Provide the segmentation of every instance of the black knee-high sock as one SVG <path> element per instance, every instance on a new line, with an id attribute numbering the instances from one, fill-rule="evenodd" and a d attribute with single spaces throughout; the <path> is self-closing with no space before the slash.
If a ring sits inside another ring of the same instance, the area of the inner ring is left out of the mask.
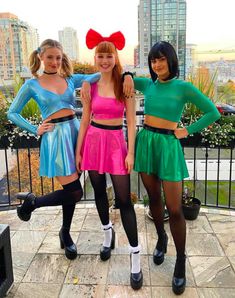
<path id="1" fill-rule="evenodd" d="M 35 200 L 35 208 L 38 208 L 48 206 L 57 206 L 62 205 L 64 199 L 66 195 L 66 192 L 63 190 L 65 189 L 61 189 L 45 195 L 41 196 L 37 196 Z"/>
<path id="2" fill-rule="evenodd" d="M 69 197 L 68 197 L 63 200 L 62 209 L 63 215 L 62 230 L 63 240 L 66 246 L 69 246 L 73 244 L 73 241 L 70 235 L 70 229 L 74 212 L 76 204 L 73 202 L 77 202 L 80 201 L 83 194 L 82 188 L 79 180 L 77 180 L 73 182 L 65 185 L 63 185 L 63 187 Z"/>
<path id="3" fill-rule="evenodd" d="M 63 189 L 55 191 L 45 195 L 36 197 L 35 202 L 34 209 L 47 206 L 71 205 L 73 205 L 80 200 L 83 194 L 81 185 L 79 179 L 76 180 L 66 185 L 62 185 Z"/>
<path id="4" fill-rule="evenodd" d="M 70 229 L 74 212 L 75 208 L 75 204 L 71 204 L 73 205 L 62 205 L 63 220 L 62 227 L 61 231 L 63 236 L 63 240 L 66 246 L 69 246 L 73 244 L 73 241 L 70 235 Z"/>
<path id="5" fill-rule="evenodd" d="M 73 215 L 74 213 L 76 202 L 80 201 L 83 194 L 82 188 L 79 179 L 78 179 L 68 184 L 63 185 L 63 189 L 55 191 L 51 193 L 41 196 L 36 197 L 33 202 L 35 204 L 32 204 L 32 201 L 24 201 L 23 206 L 25 212 L 31 212 L 37 208 L 48 206 L 55 206 L 62 205 L 63 213 L 63 221 L 62 228 L 63 240 L 66 246 L 69 246 L 73 244 L 72 240 L 69 233 Z"/>
<path id="6" fill-rule="evenodd" d="M 25 200 L 23 203 L 21 208 L 25 211 L 23 212 L 29 213 L 33 211 L 37 208 L 43 207 L 46 206 L 55 206 L 62 205 L 63 201 L 64 197 L 65 199 L 66 194 L 64 190 L 57 190 L 57 191 L 41 196 L 35 197 L 33 193 L 32 195 L 31 193 L 27 196 L 32 200 Z"/>

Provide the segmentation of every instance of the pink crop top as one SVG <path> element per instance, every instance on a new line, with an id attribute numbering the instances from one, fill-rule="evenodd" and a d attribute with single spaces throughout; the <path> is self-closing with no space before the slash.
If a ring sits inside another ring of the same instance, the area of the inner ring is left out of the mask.
<path id="1" fill-rule="evenodd" d="M 116 98 L 99 96 L 98 91 L 98 87 L 97 83 L 95 83 L 91 85 L 91 97 L 92 99 L 91 104 L 91 108 L 92 114 L 94 119 L 100 120 L 104 119 L 108 119 L 123 118 L 125 106 L 124 102 L 119 102 Z"/>

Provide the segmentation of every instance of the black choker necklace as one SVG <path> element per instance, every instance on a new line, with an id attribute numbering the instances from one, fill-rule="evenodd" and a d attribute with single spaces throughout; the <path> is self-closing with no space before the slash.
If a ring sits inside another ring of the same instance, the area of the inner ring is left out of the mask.
<path id="1" fill-rule="evenodd" d="M 57 74 L 57 72 L 53 72 L 49 73 L 50 72 L 43 71 L 44 74 L 51 75 Z"/>

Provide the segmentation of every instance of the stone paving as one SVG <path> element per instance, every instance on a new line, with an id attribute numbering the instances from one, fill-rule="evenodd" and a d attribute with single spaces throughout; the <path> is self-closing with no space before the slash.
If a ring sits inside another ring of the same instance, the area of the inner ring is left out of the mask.
<path id="1" fill-rule="evenodd" d="M 103 238 L 100 222 L 94 204 L 78 204 L 75 213 L 72 226 L 72 237 L 77 244 L 78 256 L 74 261 L 67 260 L 59 246 L 58 232 L 61 224 L 61 209 L 56 207 L 50 208 L 41 208 L 34 212 L 29 222 L 22 222 L 17 218 L 15 210 L 0 212 L 0 223 L 10 224 L 14 279 L 14 284 L 8 293 L 7 297 L 22 298 L 74 298 L 113 298 L 137 297 L 142 298 L 175 297 L 171 289 L 171 282 L 175 260 L 175 250 L 172 237 L 169 230 L 169 222 L 165 224 L 169 239 L 168 249 L 164 263 L 159 266 L 155 265 L 152 260 L 152 253 L 156 243 L 156 235 L 153 223 L 146 215 L 146 211 L 142 205 L 135 205 L 137 215 L 139 238 L 142 249 L 141 261 L 144 278 L 142 290 L 134 291 L 129 284 L 129 256 L 127 239 L 120 221 L 120 215 L 118 210 L 111 210 L 111 217 L 116 233 L 116 246 L 109 261 L 104 262 L 99 259 L 99 251 Z M 226 298 L 235 297 L 235 211 L 230 211 L 201 208 L 201 212 L 197 220 L 187 222 L 187 287 L 182 297 L 199 298 Z"/>

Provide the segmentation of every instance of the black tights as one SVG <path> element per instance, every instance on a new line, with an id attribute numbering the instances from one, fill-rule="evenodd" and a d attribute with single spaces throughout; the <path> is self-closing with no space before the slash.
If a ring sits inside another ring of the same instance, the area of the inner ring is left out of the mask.
<path id="1" fill-rule="evenodd" d="M 185 252 L 186 230 L 186 226 L 181 204 L 182 194 L 182 181 L 178 182 L 164 181 L 161 182 L 155 175 L 149 175 L 145 173 L 141 173 L 141 177 L 148 194 L 150 210 L 153 217 L 154 222 L 160 241 L 164 236 L 164 208 L 163 203 L 161 197 L 161 183 L 162 183 L 166 204 L 169 214 L 169 220 L 171 232 L 173 237 L 176 248 L 177 256 L 179 257 L 184 256 Z"/>
<path id="2" fill-rule="evenodd" d="M 130 244 L 133 247 L 139 246 L 138 245 L 137 224 L 135 211 L 131 201 L 130 192 L 130 175 L 110 175 L 114 189 L 115 197 L 117 204 L 120 209 L 121 218 L 123 226 Z M 96 171 L 89 171 L 89 175 L 94 191 L 96 205 L 100 219 L 103 225 L 109 224 L 109 205 L 106 190 L 106 174 L 100 174 Z"/>

